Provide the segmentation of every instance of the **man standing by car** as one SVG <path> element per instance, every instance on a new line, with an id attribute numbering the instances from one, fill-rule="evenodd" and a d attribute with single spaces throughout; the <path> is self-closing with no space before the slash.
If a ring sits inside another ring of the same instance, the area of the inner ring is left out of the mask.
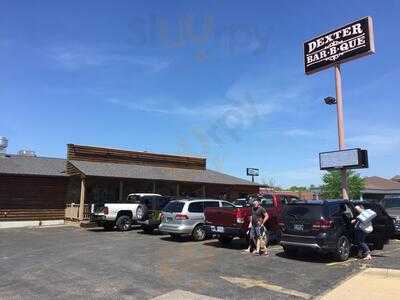
<path id="1" fill-rule="evenodd" d="M 254 240 L 255 234 L 254 230 L 257 225 L 257 221 L 260 217 L 263 220 L 261 224 L 265 226 L 265 225 L 269 217 L 267 212 L 266 211 L 260 204 L 259 200 L 254 200 L 253 203 L 252 212 L 252 216 L 251 214 L 248 230 L 249 228 L 249 246 L 246 252 L 251 252 L 255 249 Z M 268 232 L 267 234 L 266 232 L 267 236 L 266 240 L 268 241 Z"/>

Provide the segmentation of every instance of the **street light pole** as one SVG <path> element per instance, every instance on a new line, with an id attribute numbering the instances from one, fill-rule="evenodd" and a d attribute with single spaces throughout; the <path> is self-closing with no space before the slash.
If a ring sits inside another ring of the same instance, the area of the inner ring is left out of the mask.
<path id="1" fill-rule="evenodd" d="M 337 118 L 338 130 L 339 150 L 345 150 L 346 147 L 345 142 L 344 118 L 343 108 L 342 87 L 342 82 L 340 65 L 335 65 L 334 69 L 335 69 L 336 96 L 337 106 Z M 342 199 L 349 199 L 348 193 L 347 180 L 347 171 L 343 168 L 341 171 L 341 177 Z"/>

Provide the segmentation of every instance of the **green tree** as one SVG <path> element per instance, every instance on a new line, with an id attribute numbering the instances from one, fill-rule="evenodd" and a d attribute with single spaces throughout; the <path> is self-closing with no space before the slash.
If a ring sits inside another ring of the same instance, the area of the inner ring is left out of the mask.
<path id="1" fill-rule="evenodd" d="M 324 174 L 322 178 L 323 183 L 322 188 L 322 197 L 326 199 L 336 199 L 341 198 L 341 171 L 331 171 Z M 350 199 L 359 199 L 361 195 L 361 191 L 364 186 L 364 179 L 358 174 L 351 170 L 348 173 L 348 190 Z"/>
<path id="2" fill-rule="evenodd" d="M 297 192 L 308 191 L 308 188 L 304 186 L 292 186 L 287 189 L 290 191 Z"/>

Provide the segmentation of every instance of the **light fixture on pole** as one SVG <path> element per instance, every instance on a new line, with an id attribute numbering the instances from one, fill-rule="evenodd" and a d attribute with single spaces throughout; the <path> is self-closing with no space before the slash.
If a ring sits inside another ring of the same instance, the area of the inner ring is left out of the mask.
<path id="1" fill-rule="evenodd" d="M 324 98 L 324 100 L 325 104 L 329 105 L 333 105 L 337 104 L 336 98 L 332 97 L 329 96 L 329 97 Z"/>

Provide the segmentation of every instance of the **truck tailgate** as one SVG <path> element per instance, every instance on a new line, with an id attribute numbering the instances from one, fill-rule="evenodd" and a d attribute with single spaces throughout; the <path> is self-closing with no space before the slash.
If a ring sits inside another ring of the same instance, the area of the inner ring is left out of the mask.
<path id="1" fill-rule="evenodd" d="M 236 227 L 241 225 L 237 223 L 238 210 L 239 211 L 240 209 L 240 215 L 244 215 L 242 216 L 248 218 L 247 208 L 206 208 L 204 214 L 205 212 L 205 220 L 207 224 L 208 224 L 227 227 Z"/>

